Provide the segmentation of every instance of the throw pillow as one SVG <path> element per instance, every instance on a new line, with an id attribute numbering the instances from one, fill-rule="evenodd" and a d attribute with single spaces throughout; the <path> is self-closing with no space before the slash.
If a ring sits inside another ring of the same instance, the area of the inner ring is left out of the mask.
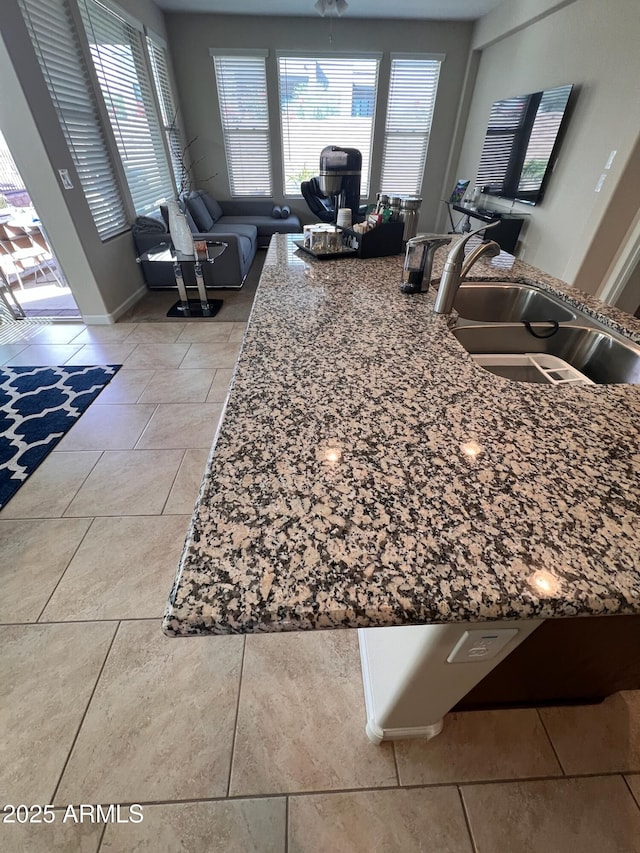
<path id="1" fill-rule="evenodd" d="M 191 194 L 186 201 L 187 208 L 191 214 L 199 232 L 202 233 L 208 233 L 213 225 L 214 221 L 205 204 L 199 194 Z"/>
<path id="2" fill-rule="evenodd" d="M 275 205 L 272 210 L 272 217 L 277 219 L 281 218 L 282 214 L 282 210 L 280 206 L 276 205 Z"/>
<path id="3" fill-rule="evenodd" d="M 215 198 L 214 198 L 206 191 L 201 191 L 201 197 L 214 222 L 214 223 L 223 216 L 223 211 L 220 205 Z"/>
<path id="4" fill-rule="evenodd" d="M 289 217 L 291 213 L 291 208 L 287 205 L 281 207 L 281 218 L 285 219 Z"/>

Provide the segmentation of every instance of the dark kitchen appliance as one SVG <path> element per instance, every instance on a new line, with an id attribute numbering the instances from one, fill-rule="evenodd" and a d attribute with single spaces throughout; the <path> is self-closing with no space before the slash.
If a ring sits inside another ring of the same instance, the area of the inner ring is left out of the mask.
<path id="1" fill-rule="evenodd" d="M 361 216 L 359 211 L 362 162 L 362 156 L 360 151 L 354 148 L 345 148 L 333 145 L 322 149 L 320 156 L 320 173 L 318 179 L 321 192 L 327 197 L 335 200 L 335 210 L 342 208 L 351 208 L 353 222 L 361 221 Z"/>

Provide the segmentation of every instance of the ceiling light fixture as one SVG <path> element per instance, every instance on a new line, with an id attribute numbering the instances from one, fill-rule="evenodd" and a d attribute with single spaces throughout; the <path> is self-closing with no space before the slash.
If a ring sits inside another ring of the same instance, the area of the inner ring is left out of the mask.
<path id="1" fill-rule="evenodd" d="M 348 7 L 347 0 L 316 0 L 314 7 L 321 16 L 332 15 L 340 16 L 345 12 Z"/>

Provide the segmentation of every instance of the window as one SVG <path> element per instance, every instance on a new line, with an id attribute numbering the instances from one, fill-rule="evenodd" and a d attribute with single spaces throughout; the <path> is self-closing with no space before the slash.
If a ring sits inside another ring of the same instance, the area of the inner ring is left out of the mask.
<path id="1" fill-rule="evenodd" d="M 425 56 L 417 57 L 392 55 L 388 105 L 385 129 L 381 184 L 381 192 L 396 194 L 416 194 L 421 192 L 437 89 L 440 66 L 445 56 Z"/>
<path id="2" fill-rule="evenodd" d="M 142 33 L 133 22 L 120 16 L 95 0 L 80 0 L 79 4 L 95 69 L 136 212 L 141 215 L 151 212 L 164 200 L 175 196 L 175 188 L 153 95 L 144 49 Z"/>
<path id="3" fill-rule="evenodd" d="M 278 60 L 283 158 L 284 194 L 288 196 L 299 196 L 301 182 L 318 174 L 320 153 L 326 145 L 357 148 L 362 154 L 361 195 L 366 198 L 369 193 L 370 169 L 379 56 L 343 57 L 333 55 L 313 57 L 280 56 Z"/>
<path id="4" fill-rule="evenodd" d="M 219 105 L 231 195 L 235 197 L 242 196 L 272 196 L 272 189 L 270 138 L 265 61 L 268 53 L 252 51 L 225 51 L 212 49 Z"/>
<path id="5" fill-rule="evenodd" d="M 352 94 L 352 116 L 373 117 L 375 106 L 375 88 L 372 86 L 363 86 L 354 84 Z"/>
<path id="6" fill-rule="evenodd" d="M 21 9 L 43 74 L 83 190 L 98 232 L 102 240 L 123 232 L 128 227 L 126 214 L 118 189 L 115 173 L 109 155 L 94 96 L 71 15 L 66 5 L 57 0 L 20 0 Z"/>
<path id="7" fill-rule="evenodd" d="M 177 119 L 177 112 L 170 83 L 167 63 L 165 46 L 157 37 L 148 35 L 146 41 L 152 72 L 153 80 L 160 108 L 164 133 L 171 160 L 175 180 L 179 191 L 186 189 L 187 177 L 184 168 L 184 146 Z"/>

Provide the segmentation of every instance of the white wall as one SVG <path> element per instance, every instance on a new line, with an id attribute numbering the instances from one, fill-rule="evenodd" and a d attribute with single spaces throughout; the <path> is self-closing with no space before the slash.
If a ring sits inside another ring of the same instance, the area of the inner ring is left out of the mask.
<path id="1" fill-rule="evenodd" d="M 515 209 L 531 213 L 523 233 L 524 256 L 527 261 L 579 287 L 584 285 L 575 279 L 583 259 L 616 192 L 619 179 L 632 153 L 639 134 L 640 16 L 637 0 L 618 0 L 605 6 L 598 0 L 576 0 L 493 43 L 482 52 L 458 168 L 458 174 L 475 178 L 490 108 L 494 100 L 567 83 L 576 83 L 579 91 L 555 171 L 550 179 L 544 201 L 534 208 L 516 204 Z M 617 155 L 600 192 L 593 191 L 610 154 L 615 148 Z M 602 245 L 599 250 L 613 256 L 618 246 Z M 496 35 L 485 20 L 481 27 L 495 39 Z M 498 20 L 501 7 L 491 15 Z M 589 282 L 588 288 L 594 293 L 596 285 Z"/>
<path id="2" fill-rule="evenodd" d="M 34 53 L 16 0 L 3 0 L 0 25 L 0 126 L 41 219 L 84 319 L 89 322 L 111 322 L 146 290 L 135 256 L 133 241 L 129 231 L 103 242 L 98 235 Z M 149 0 L 125 0 L 121 6 L 164 36 L 163 16 Z M 68 168 L 75 185 L 73 190 L 63 191 L 56 176 L 59 168 Z"/>
<path id="3" fill-rule="evenodd" d="M 422 193 L 423 201 L 420 229 L 430 230 L 440 207 L 451 142 L 464 80 L 472 29 L 470 22 L 444 22 L 348 19 L 259 17 L 178 13 L 166 15 L 167 31 L 188 138 L 198 137 L 192 149 L 196 158 L 202 158 L 196 170 L 196 184 L 213 173 L 218 175 L 205 186 L 222 199 L 230 197 L 212 61 L 208 50 L 213 47 L 268 49 L 267 70 L 270 118 L 272 129 L 272 158 L 275 164 L 275 200 L 282 204 L 281 153 L 278 115 L 279 111 L 276 51 L 285 50 L 337 53 L 342 52 L 384 52 L 378 82 L 383 92 L 388 85 L 390 52 L 434 52 L 447 54 L 442 68 Z M 381 148 L 377 147 L 372 156 L 371 199 L 376 197 L 381 166 Z M 306 221 L 313 219 L 302 198 L 286 202 Z M 384 125 L 384 115 L 377 114 L 376 126 L 381 132 Z M 327 139 L 325 144 L 332 144 L 337 140 Z"/>

